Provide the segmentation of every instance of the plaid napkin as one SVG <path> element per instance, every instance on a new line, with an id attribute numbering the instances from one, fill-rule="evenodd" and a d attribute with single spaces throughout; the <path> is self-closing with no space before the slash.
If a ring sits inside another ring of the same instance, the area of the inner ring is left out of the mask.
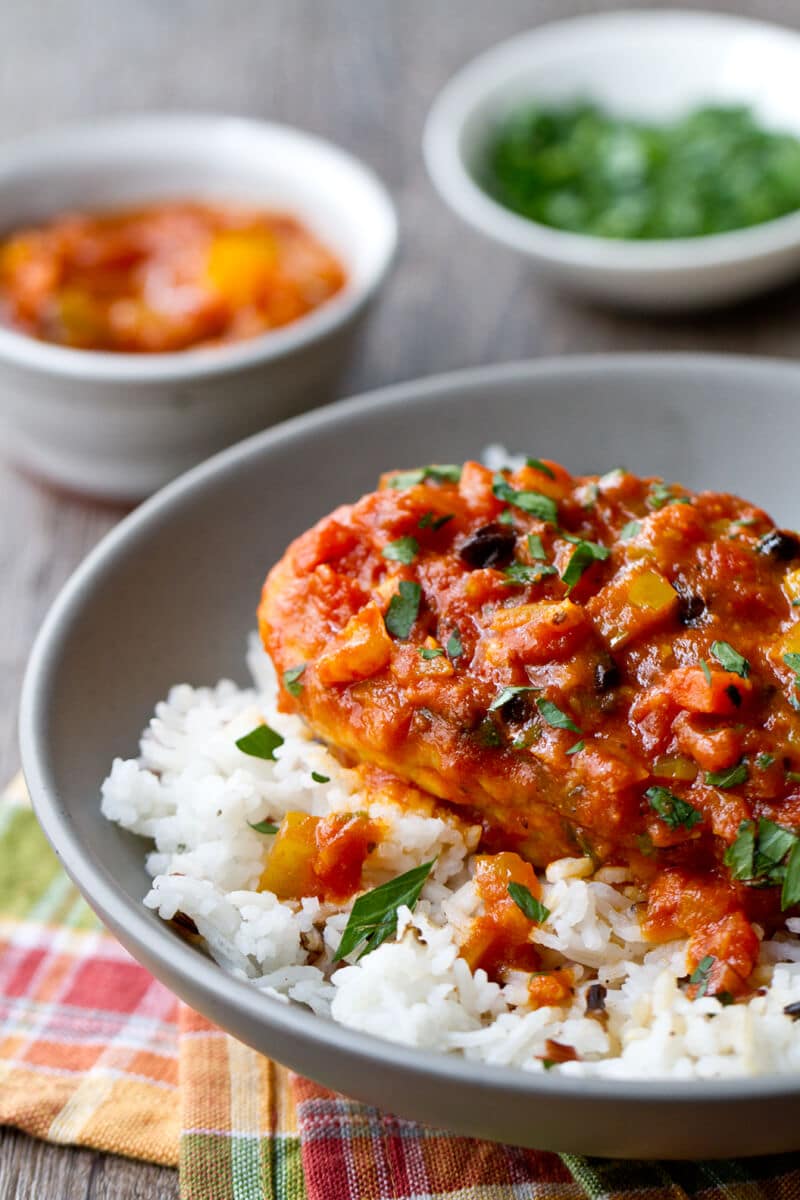
<path id="1" fill-rule="evenodd" d="M 392 1116 L 334 1094 L 291 1073 L 224 1034 L 180 1002 L 144 970 L 106 933 L 62 872 L 34 818 L 21 779 L 0 798 L 0 1121 L 54 1142 L 76 1144 L 179 1167 L 181 1200 L 686 1200 L 800 1200 L 800 1154 L 739 1161 L 672 1164 L 616 1162 L 537 1152 L 459 1137 Z"/>

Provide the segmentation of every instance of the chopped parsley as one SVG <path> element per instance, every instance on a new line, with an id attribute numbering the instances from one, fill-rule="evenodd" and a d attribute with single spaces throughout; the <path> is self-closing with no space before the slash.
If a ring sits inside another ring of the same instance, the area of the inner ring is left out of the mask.
<path id="1" fill-rule="evenodd" d="M 800 690 L 800 653 L 789 652 L 783 655 L 783 662 L 794 672 L 795 676 L 793 687 L 794 689 L 790 695 L 789 699 L 792 706 L 796 710 L 800 710 L 800 699 L 798 696 L 798 690 Z"/>
<path id="2" fill-rule="evenodd" d="M 299 696 L 302 691 L 303 685 L 301 678 L 306 668 L 306 664 L 302 664 L 295 667 L 287 669 L 283 674 L 283 683 L 286 690 L 291 695 L 295 697 Z"/>
<path id="3" fill-rule="evenodd" d="M 387 544 L 382 550 L 382 556 L 386 559 L 408 565 L 414 561 L 419 551 L 419 542 L 412 536 L 403 536 Z"/>
<path id="4" fill-rule="evenodd" d="M 764 771 L 774 764 L 776 758 L 772 755 L 767 753 L 760 753 L 755 760 L 755 765 L 759 770 Z"/>
<path id="5" fill-rule="evenodd" d="M 711 972 L 716 961 L 714 956 L 706 955 L 698 964 L 692 973 L 689 978 L 689 983 L 697 987 L 695 998 L 700 999 L 707 993 L 710 981 Z"/>
<path id="6" fill-rule="evenodd" d="M 454 627 L 446 643 L 446 653 L 451 660 L 455 660 L 459 658 L 463 655 L 463 647 L 460 634 L 458 627 Z"/>
<path id="7" fill-rule="evenodd" d="M 558 511 L 556 502 L 542 493 L 535 491 L 515 490 L 499 471 L 493 478 L 493 492 L 496 497 L 508 504 L 515 506 L 545 522 L 557 525 L 558 519 Z"/>
<path id="8" fill-rule="evenodd" d="M 339 961 L 359 949 L 358 960 L 373 951 L 395 934 L 399 907 L 405 906 L 413 910 L 435 861 L 431 860 L 379 886 L 359 897 L 354 904 L 333 962 Z"/>
<path id="9" fill-rule="evenodd" d="M 663 481 L 656 481 L 651 484 L 649 492 L 646 498 L 646 502 L 649 507 L 654 510 L 659 510 L 669 504 L 676 503 L 691 504 L 689 497 L 676 497 L 673 493 L 668 485 Z"/>
<path id="10" fill-rule="evenodd" d="M 556 704 L 543 697 L 536 699 L 537 708 L 545 722 L 552 727 L 571 731 L 580 735 L 582 731 L 569 716 L 562 711 Z"/>
<path id="11" fill-rule="evenodd" d="M 528 887 L 515 881 L 508 883 L 507 890 L 508 894 L 517 906 L 529 920 L 539 923 L 544 923 L 550 914 L 550 910 L 537 898 L 532 894 Z"/>
<path id="12" fill-rule="evenodd" d="M 266 724 L 262 724 L 257 726 L 247 734 L 237 740 L 235 744 L 245 754 L 266 760 L 275 760 L 275 751 L 285 742 L 283 737 Z"/>
<path id="13" fill-rule="evenodd" d="M 573 744 L 566 752 L 569 757 L 584 750 L 585 748 L 585 741 L 582 739 Z"/>
<path id="14" fill-rule="evenodd" d="M 662 786 L 653 786 L 646 791 L 645 795 L 651 807 L 670 829 L 684 828 L 688 831 L 703 820 L 702 814 L 689 803 Z"/>
<path id="15" fill-rule="evenodd" d="M 800 837 L 793 831 L 761 817 L 757 823 L 751 820 L 745 821 L 740 824 L 736 840 L 726 850 L 723 861 L 730 871 L 732 876 L 754 886 L 782 886 L 780 909 L 784 910 L 800 903 Z"/>
<path id="16" fill-rule="evenodd" d="M 515 561 L 502 571 L 508 584 L 520 586 L 539 582 L 543 578 L 557 574 L 555 567 L 545 563 L 537 563 L 530 565 Z"/>
<path id="17" fill-rule="evenodd" d="M 248 822 L 248 824 L 255 832 L 266 835 L 275 835 L 278 831 L 278 826 L 267 821 L 262 821 L 256 823 Z"/>
<path id="18" fill-rule="evenodd" d="M 504 510 L 498 517 L 498 522 L 504 525 L 512 526 L 514 523 L 514 515 L 512 510 L 509 508 Z"/>
<path id="19" fill-rule="evenodd" d="M 563 582 L 568 585 L 568 590 L 572 589 L 592 563 L 606 560 L 610 554 L 609 549 L 597 543 L 583 540 L 578 540 L 568 563 L 561 577 Z"/>
<path id="20" fill-rule="evenodd" d="M 418 528 L 423 529 L 430 528 L 435 531 L 437 531 L 454 518 L 454 514 L 447 514 L 437 517 L 432 511 L 428 511 L 418 520 Z"/>
<path id="21" fill-rule="evenodd" d="M 546 561 L 547 556 L 540 536 L 536 534 L 528 534 L 526 539 L 528 550 L 533 560 L 538 561 Z"/>
<path id="22" fill-rule="evenodd" d="M 313 781 L 321 784 L 326 783 L 330 781 L 330 777 L 315 771 L 311 771 L 311 777 Z"/>
<path id="23" fill-rule="evenodd" d="M 520 686 L 507 686 L 502 689 L 490 704 L 488 709 L 489 713 L 502 707 L 516 696 L 528 692 L 540 690 L 539 689 L 526 685 Z"/>
<path id="24" fill-rule="evenodd" d="M 419 653 L 422 658 L 427 661 L 432 660 L 444 655 L 444 650 L 440 648 L 433 648 L 424 646 L 419 648 Z"/>
<path id="25" fill-rule="evenodd" d="M 700 659 L 700 665 L 707 683 L 710 687 L 712 683 L 712 678 L 710 668 L 707 661 L 704 659 Z"/>
<path id="26" fill-rule="evenodd" d="M 551 468 L 543 462 L 537 458 L 528 457 L 526 460 L 526 466 L 534 469 L 544 474 L 552 480 L 556 478 L 555 474 Z"/>
<path id="27" fill-rule="evenodd" d="M 387 631 L 396 638 L 403 640 L 408 638 L 418 615 L 422 592 L 420 584 L 403 580 L 399 584 L 399 592 L 392 597 L 384 619 Z"/>
<path id="28" fill-rule="evenodd" d="M 736 674 L 742 678 L 747 680 L 750 670 L 750 663 L 734 649 L 728 642 L 720 641 L 714 641 L 711 646 L 711 654 L 726 671 Z"/>
<path id="29" fill-rule="evenodd" d="M 621 530 L 619 535 L 621 540 L 629 540 L 637 536 L 641 530 L 641 525 L 639 521 L 631 520 L 624 525 Z"/>
<path id="30" fill-rule="evenodd" d="M 427 466 L 395 474 L 388 481 L 388 487 L 398 490 L 404 490 L 423 483 L 430 479 L 442 483 L 458 483 L 461 477 L 461 466 L 446 464 L 432 464 Z"/>
<path id="31" fill-rule="evenodd" d="M 743 761 L 735 766 L 718 772 L 705 772 L 705 783 L 710 786 L 718 787 L 724 790 L 738 786 L 747 781 L 748 777 L 748 765 Z"/>

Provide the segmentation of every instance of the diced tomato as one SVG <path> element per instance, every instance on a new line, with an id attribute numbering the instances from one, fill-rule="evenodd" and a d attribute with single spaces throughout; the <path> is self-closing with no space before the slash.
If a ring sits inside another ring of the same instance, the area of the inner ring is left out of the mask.
<path id="1" fill-rule="evenodd" d="M 336 900 L 346 899 L 360 888 L 361 874 L 365 859 L 383 835 L 381 828 L 364 814 L 335 813 L 321 819 L 298 812 L 289 812 L 281 823 L 260 880 L 260 890 L 272 892 L 282 900 L 316 896 Z"/>
<path id="2" fill-rule="evenodd" d="M 675 669 L 666 676 L 663 686 L 678 706 L 694 713 L 731 716 L 739 712 L 752 693 L 752 682 L 732 672 L 708 667 L 708 675 L 701 666 L 688 666 Z"/>

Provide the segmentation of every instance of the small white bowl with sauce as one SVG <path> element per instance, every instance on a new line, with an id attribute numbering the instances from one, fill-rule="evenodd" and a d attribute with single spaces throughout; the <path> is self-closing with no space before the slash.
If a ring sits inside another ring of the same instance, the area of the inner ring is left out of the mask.
<path id="1" fill-rule="evenodd" d="M 164 353 L 119 353 L 71 348 L 46 342 L 0 324 L 0 447 L 14 462 L 70 490 L 125 502 L 138 500 L 210 454 L 258 430 L 333 398 L 356 333 L 391 264 L 397 240 L 396 213 L 386 190 L 366 166 L 329 143 L 288 127 L 237 117 L 162 114 L 119 118 L 32 136 L 5 146 L 0 164 L 0 237 L 71 211 L 103 211 L 174 199 L 246 204 L 294 215 L 338 257 L 348 276 L 344 287 L 305 317 L 246 340 Z"/>
<path id="2" fill-rule="evenodd" d="M 686 11 L 615 11 L 557 22 L 522 34 L 482 55 L 455 74 L 434 102 L 424 132 L 424 152 L 431 179 L 446 202 L 469 224 L 528 259 L 539 275 L 567 289 L 620 306 L 653 310 L 690 310 L 732 303 L 777 285 L 800 273 L 800 211 L 733 232 L 687 238 L 628 241 L 567 232 L 544 225 L 510 211 L 484 191 L 475 178 L 492 133 L 502 119 L 533 101 L 554 108 L 585 99 L 615 115 L 664 124 L 706 104 L 746 105 L 762 127 L 800 135 L 797 83 L 800 78 L 800 35 L 773 25 L 729 15 Z"/>

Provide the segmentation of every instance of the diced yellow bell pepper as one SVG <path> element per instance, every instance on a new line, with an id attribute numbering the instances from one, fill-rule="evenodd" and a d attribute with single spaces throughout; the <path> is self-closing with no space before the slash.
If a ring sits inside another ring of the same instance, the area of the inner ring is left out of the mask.
<path id="1" fill-rule="evenodd" d="M 675 588 L 655 569 L 646 569 L 637 575 L 631 580 L 628 592 L 628 598 L 633 607 L 659 612 L 672 606 L 676 598 Z"/>
<path id="2" fill-rule="evenodd" d="M 665 756 L 657 759 L 653 764 L 652 773 L 656 778 L 686 781 L 691 781 L 695 779 L 698 773 L 698 766 L 688 758 L 681 756 Z"/>
<path id="3" fill-rule="evenodd" d="M 253 303 L 274 274 L 277 258 L 277 245 L 274 237 L 269 231 L 261 229 L 247 230 L 230 230 L 217 234 L 213 240 L 208 256 L 207 273 L 210 283 L 228 301 L 232 308 L 239 308 Z"/>
<path id="4" fill-rule="evenodd" d="M 293 899 L 316 894 L 318 890 L 318 882 L 313 870 L 313 862 L 316 849 L 315 834 L 319 819 L 299 812 L 288 812 L 282 821 L 260 879 L 259 890 L 273 892 L 280 900 Z"/>
<path id="5" fill-rule="evenodd" d="M 588 601 L 586 607 L 595 624 L 612 649 L 617 648 L 656 627 L 672 615 L 678 604 L 677 592 L 661 572 L 648 565 L 641 564 L 618 575 Z"/>

